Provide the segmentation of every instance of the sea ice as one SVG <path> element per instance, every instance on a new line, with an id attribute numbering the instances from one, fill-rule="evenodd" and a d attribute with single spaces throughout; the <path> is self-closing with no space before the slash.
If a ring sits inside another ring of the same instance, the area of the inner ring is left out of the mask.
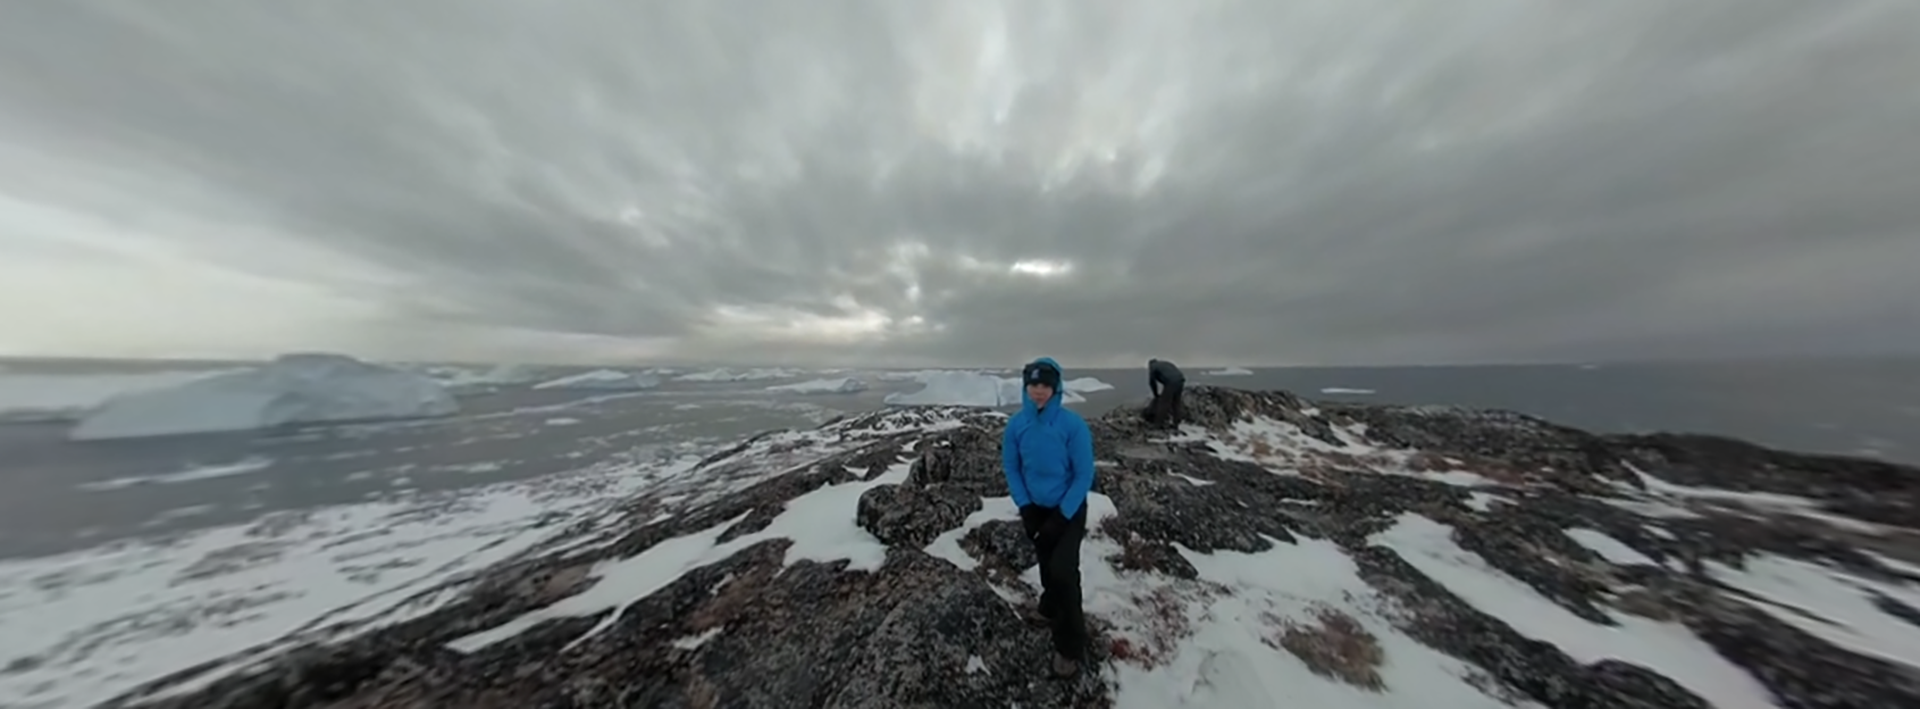
<path id="1" fill-rule="evenodd" d="M 269 469 L 276 462 L 270 458 L 253 456 L 227 464 L 196 466 L 172 473 L 156 475 L 123 477 L 75 485 L 77 489 L 93 492 L 113 491 L 140 485 L 173 484 L 251 474 Z"/>

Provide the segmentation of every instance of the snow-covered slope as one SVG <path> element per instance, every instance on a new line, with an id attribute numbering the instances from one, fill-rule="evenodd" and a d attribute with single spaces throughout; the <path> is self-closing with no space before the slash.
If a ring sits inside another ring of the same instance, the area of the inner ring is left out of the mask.
<path id="1" fill-rule="evenodd" d="M 0 567 L 6 608 L 34 609 L 31 632 L 0 637 L 38 639 L 21 671 L 0 675 L 0 691 L 92 701 L 173 668 L 182 672 L 138 692 L 167 707 L 283 705 L 302 691 L 356 706 L 417 706 L 664 705 L 690 701 L 743 706 L 1487 707 L 1916 706 L 1920 699 L 1919 471 L 1872 462 L 1782 454 L 1724 440 L 1669 436 L 1595 436 L 1512 414 L 1322 402 L 1196 385 L 1187 398 L 1194 424 L 1172 435 L 1144 429 L 1125 411 L 1094 422 L 1099 472 L 1081 564 L 1096 661 L 1075 681 L 1046 678 L 1047 631 L 1022 619 L 1038 588 L 1035 568 L 998 469 L 999 414 L 959 408 L 901 408 L 843 418 L 815 431 L 771 432 L 694 463 L 546 481 L 544 506 L 499 488 L 471 506 L 447 497 L 430 510 L 326 513 L 342 529 L 330 537 L 285 521 L 281 533 L 187 539 L 191 562 L 146 553 L 145 570 L 119 576 L 99 557 Z M 469 551 L 455 562 L 429 561 L 410 534 Z M 317 589 L 338 588 L 359 604 L 327 615 Z M 541 506 L 558 511 L 546 537 L 531 529 Z M 232 624 L 192 631 L 191 617 L 210 612 Z M 519 555 L 476 575 L 457 575 L 509 550 Z M 52 577 L 69 584 L 57 593 L 27 579 Z M 323 651 L 284 652 L 304 642 L 327 643 Z"/>
<path id="2" fill-rule="evenodd" d="M 253 369 L 200 378 L 170 386 L 114 395 L 81 419 L 69 432 L 74 441 L 265 429 L 279 426 L 365 420 L 443 416 L 459 412 L 459 404 L 440 383 L 423 375 L 332 354 L 289 354 Z"/>
<path id="3" fill-rule="evenodd" d="M 615 391 L 634 391 L 654 388 L 660 384 L 660 380 L 653 376 L 609 369 L 598 369 L 542 382 L 533 386 L 534 389 L 573 389 Z"/>

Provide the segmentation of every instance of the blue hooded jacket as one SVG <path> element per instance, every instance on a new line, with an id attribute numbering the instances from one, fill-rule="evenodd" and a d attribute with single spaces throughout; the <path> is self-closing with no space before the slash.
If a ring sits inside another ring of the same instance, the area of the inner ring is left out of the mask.
<path id="1" fill-rule="evenodd" d="M 1046 507 L 1057 507 L 1063 516 L 1071 518 L 1079 512 L 1090 492 L 1094 479 L 1094 456 L 1090 429 L 1082 416 L 1064 406 L 1066 391 L 1064 371 L 1053 359 L 1044 357 L 1034 360 L 1062 372 L 1062 383 L 1045 408 L 1037 408 L 1021 384 L 1022 409 L 1010 418 L 1003 433 L 1002 448 L 1003 468 L 1013 502 L 1019 507 L 1036 504 Z"/>

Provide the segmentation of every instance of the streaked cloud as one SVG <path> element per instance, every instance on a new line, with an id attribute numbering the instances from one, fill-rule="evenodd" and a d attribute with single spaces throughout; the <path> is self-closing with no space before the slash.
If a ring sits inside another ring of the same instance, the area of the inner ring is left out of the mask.
<path id="1" fill-rule="evenodd" d="M 342 349 L 376 356 L 574 359 L 662 357 L 770 361 L 997 362 L 1045 353 L 1076 361 L 1418 362 L 1920 349 L 1920 94 L 1907 89 L 1920 62 L 1920 5 L 1888 1 L 1703 0 L 1590 3 L 1277 0 L 835 3 L 433 0 L 296 3 L 184 0 L 162 4 L 72 0 L 0 8 L 0 350 L 144 355 Z"/>

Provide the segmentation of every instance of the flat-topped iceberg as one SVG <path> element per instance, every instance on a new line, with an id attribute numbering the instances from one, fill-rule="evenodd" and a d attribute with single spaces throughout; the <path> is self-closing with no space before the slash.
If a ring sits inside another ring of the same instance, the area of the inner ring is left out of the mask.
<path id="1" fill-rule="evenodd" d="M 68 434 L 72 440 L 94 440 L 256 430 L 292 425 L 445 416 L 459 412 L 457 400 L 443 385 L 429 376 L 365 362 L 341 354 L 287 354 L 259 367 L 202 378 L 170 386 L 113 395 L 79 420 Z"/>

